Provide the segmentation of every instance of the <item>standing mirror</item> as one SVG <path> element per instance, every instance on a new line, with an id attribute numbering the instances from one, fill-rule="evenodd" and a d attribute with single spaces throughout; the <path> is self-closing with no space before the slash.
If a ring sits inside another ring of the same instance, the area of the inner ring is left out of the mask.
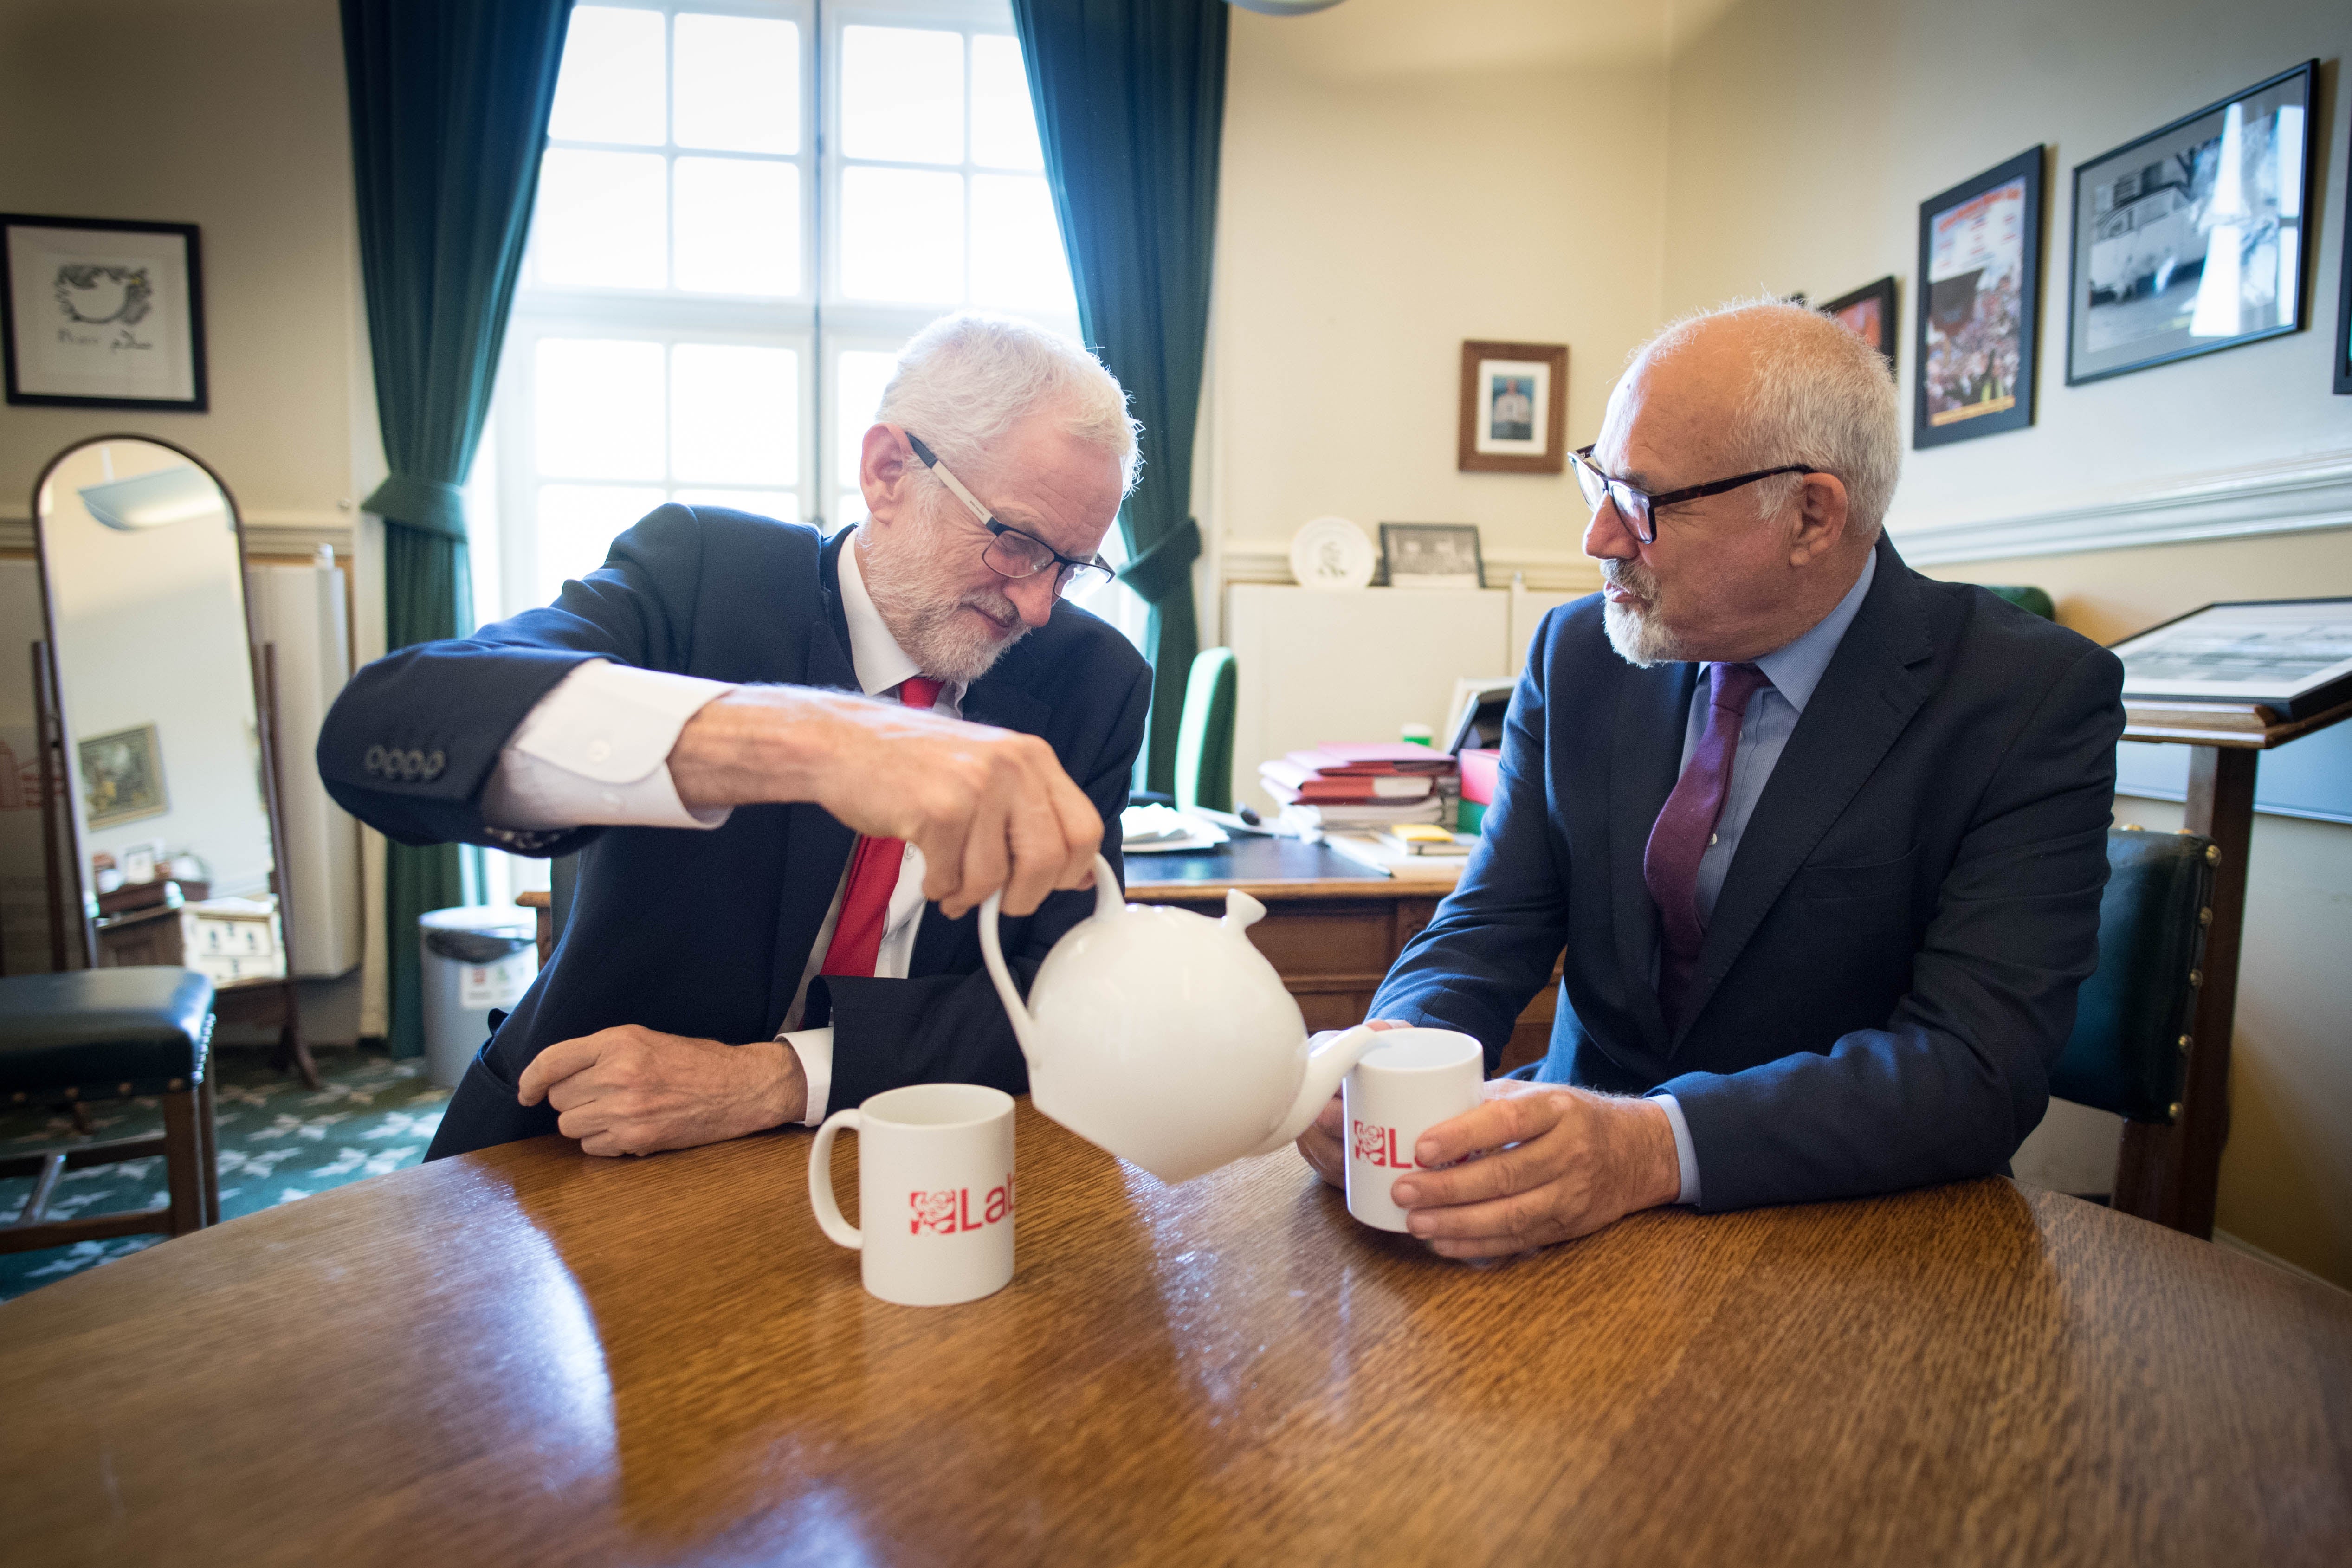
<path id="1" fill-rule="evenodd" d="M 279 1057 L 315 1086 L 316 1075 L 302 1039 L 286 934 L 271 655 L 252 640 L 240 520 L 226 486 L 194 455 L 150 437 L 110 436 L 81 443 L 55 457 L 36 484 L 34 507 L 47 643 L 36 655 L 36 698 L 44 711 L 44 798 L 63 797 L 62 843 L 49 853 L 52 908 L 68 961 L 99 967 L 157 964 L 194 967 L 214 980 L 220 1022 L 277 1028 Z"/>

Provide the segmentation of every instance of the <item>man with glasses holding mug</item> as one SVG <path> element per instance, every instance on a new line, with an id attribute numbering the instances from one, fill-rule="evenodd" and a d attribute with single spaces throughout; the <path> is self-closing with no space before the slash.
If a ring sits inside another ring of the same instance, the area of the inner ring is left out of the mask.
<path id="1" fill-rule="evenodd" d="M 1603 592 L 1551 612 L 1538 632 L 1507 721 L 1499 789 L 1457 889 L 1394 964 L 1369 1009 L 1370 1019 L 1457 1030 L 1484 1040 L 1491 1070 L 1523 1009 L 1561 959 L 1562 992 L 1548 1057 L 1521 1078 L 1493 1082 L 1480 1108 L 1430 1129 L 1405 1173 L 1392 1187 L 1412 1232 L 1451 1258 L 1495 1256 L 1590 1233 L 1643 1207 L 1679 1202 L 1712 1210 L 1859 1196 L 1999 1172 L 2046 1110 L 2048 1069 L 2070 1036 L 2076 988 L 2094 967 L 2121 707 L 2121 664 L 2107 652 L 1982 590 L 1912 572 L 1880 530 L 1900 470 L 1902 429 L 1895 388 L 1877 351 L 1811 310 L 1767 301 L 1728 307 L 1674 324 L 1639 351 L 1612 395 L 1599 441 L 1575 456 Z M 1345 1161 L 1329 1111 L 1300 1150 L 1336 1186 Z"/>
<path id="2" fill-rule="evenodd" d="M 592 1155 L 646 1154 L 803 1123 L 904 1083 L 958 1081 L 1024 1090 L 1025 1064 L 980 958 L 973 910 L 1002 888 L 1005 952 L 1025 980 L 1059 936 L 1092 911 L 1093 856 L 1120 863 L 1116 831 L 1150 700 L 1149 667 L 1118 632 L 1066 600 L 1111 576 L 1097 553 L 1137 472 L 1136 430 L 1116 380 L 1078 345 L 1017 320 L 965 314 L 934 322 L 905 350 L 860 451 L 866 522 L 833 536 L 722 508 L 665 505 L 614 540 L 605 563 L 541 608 L 461 639 L 402 649 L 360 671 L 329 714 L 317 750 L 322 777 L 343 806 L 403 843 L 467 841 L 548 857 L 583 852 L 569 924 L 551 964 L 483 1049 L 453 1097 L 428 1158 L 560 1130 Z"/>

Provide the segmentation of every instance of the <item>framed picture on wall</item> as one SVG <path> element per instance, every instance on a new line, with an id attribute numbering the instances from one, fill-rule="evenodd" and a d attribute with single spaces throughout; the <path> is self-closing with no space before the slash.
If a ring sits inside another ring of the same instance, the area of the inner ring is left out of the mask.
<path id="1" fill-rule="evenodd" d="M 2039 145 L 1921 204 L 1918 277 L 1924 280 L 1916 314 L 1915 447 L 1923 448 L 2028 426 L 2032 423 L 2041 269 L 2044 148 Z"/>
<path id="2" fill-rule="evenodd" d="M 77 748 L 88 829 L 96 830 L 164 813 L 169 808 L 155 725 L 150 724 L 80 740 Z"/>
<path id="3" fill-rule="evenodd" d="M 207 402 L 198 228 L 194 225 L 10 214 L 0 214 L 0 347 L 8 403 L 205 412 Z"/>
<path id="4" fill-rule="evenodd" d="M 2334 359 L 2334 391 L 2338 394 L 2352 394 L 2352 160 L 2348 158 L 2343 206 L 2339 297 Z"/>
<path id="5" fill-rule="evenodd" d="M 1457 470 L 1559 474 L 1564 471 L 1565 455 L 1563 444 L 1568 350 L 1566 346 L 1469 340 L 1463 343 L 1457 440 Z"/>
<path id="6" fill-rule="evenodd" d="M 1878 350 L 1893 367 L 1896 354 L 1896 279 L 1891 275 L 1832 300 L 1821 308 L 1822 312 Z"/>
<path id="7" fill-rule="evenodd" d="M 2075 167 L 2074 177 L 2067 383 L 2077 384 L 2294 331 L 2305 326 L 2305 214 L 2311 211 L 2315 59 L 2262 82 Z"/>

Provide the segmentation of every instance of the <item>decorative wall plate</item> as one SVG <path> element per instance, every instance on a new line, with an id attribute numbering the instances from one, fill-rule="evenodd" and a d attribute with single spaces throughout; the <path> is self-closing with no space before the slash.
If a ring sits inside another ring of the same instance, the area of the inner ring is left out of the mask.
<path id="1" fill-rule="evenodd" d="M 1374 545 L 1360 528 L 1344 517 L 1333 516 L 1316 518 L 1304 525 L 1295 535 L 1290 547 L 1288 562 L 1298 584 L 1311 589 L 1339 591 L 1362 589 L 1370 582 L 1378 559 Z"/>

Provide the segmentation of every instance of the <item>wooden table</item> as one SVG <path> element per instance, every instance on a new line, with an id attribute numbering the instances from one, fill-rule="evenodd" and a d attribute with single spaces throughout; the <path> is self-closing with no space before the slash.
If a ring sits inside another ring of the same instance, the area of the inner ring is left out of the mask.
<path id="1" fill-rule="evenodd" d="M 871 1301 L 807 1212 L 803 1132 L 632 1162 L 590 1160 L 551 1138 L 398 1172 L 202 1231 L 0 1304 L 0 1532 L 11 1564 L 926 1563 L 2340 1563 L 2352 1558 L 2352 1298 L 2131 1218 L 1991 1179 L 1864 1202 L 1707 1217 L 1671 1210 L 1502 1266 L 1459 1267 L 1360 1227 L 1287 1151 L 1169 1189 L 1048 1124 L 1021 1105 L 1018 1273 L 1006 1291 L 957 1309 L 908 1310 Z M 847 1137 L 838 1186 L 855 1195 Z"/>
<path id="2" fill-rule="evenodd" d="M 2125 740 L 2191 746 L 2183 831 L 2210 838 L 2218 851 L 2210 925 L 2179 1113 L 2171 1124 L 2126 1122 L 2113 1199 L 2116 1207 L 2206 1239 L 2211 1235 L 2217 1202 L 2219 1168 L 2229 1129 L 2228 1087 L 2259 754 L 2352 717 L 2352 703 L 2293 720 L 2254 704 L 2128 702 Z"/>
<path id="3" fill-rule="evenodd" d="M 1297 1000 L 1310 1030 L 1346 1028 L 1363 1020 L 1379 986 L 1397 955 L 1431 920 L 1452 882 L 1391 878 L 1319 846 L 1277 838 L 1240 836 L 1213 852 L 1130 855 L 1126 860 L 1127 894 L 1130 902 L 1172 905 L 1221 915 L 1227 889 L 1237 888 L 1263 901 L 1269 914 L 1249 932 Z M 1547 1051 L 1557 1004 L 1558 965 L 1551 984 L 1543 988 L 1523 1013 L 1502 1059 L 1505 1071 L 1539 1058 Z"/>

